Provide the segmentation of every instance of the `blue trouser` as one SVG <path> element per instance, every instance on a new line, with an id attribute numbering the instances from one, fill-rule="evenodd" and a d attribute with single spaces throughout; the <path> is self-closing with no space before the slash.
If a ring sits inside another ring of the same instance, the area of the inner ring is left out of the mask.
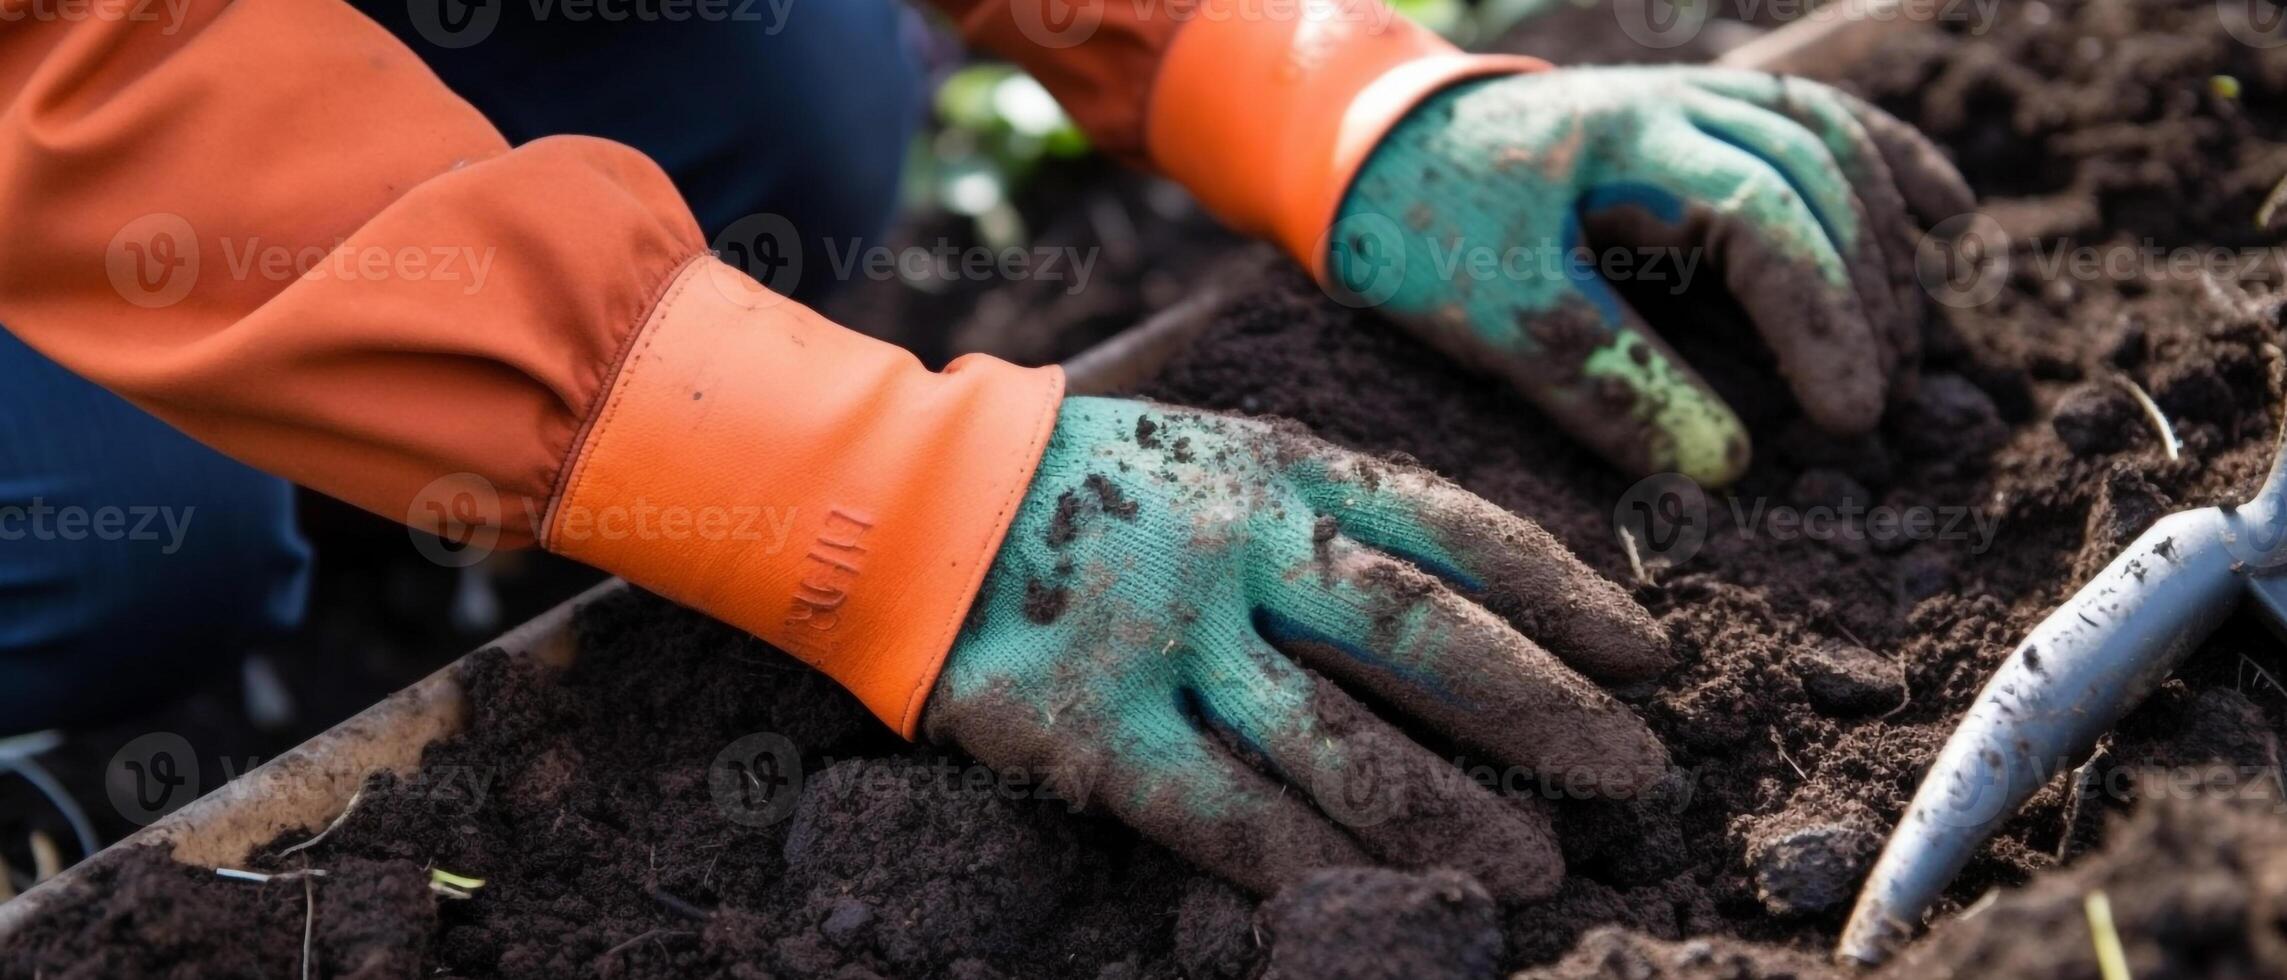
<path id="1" fill-rule="evenodd" d="M 186 689 L 188 680 L 299 624 L 308 593 L 311 551 L 296 528 L 290 486 L 211 451 L 0 332 L 0 733 L 105 720 Z M 910 16 L 896 0 L 837 0 L 821 4 L 728 4 L 724 21 L 573 19 L 572 10 L 658 12 L 662 5 L 494 0 L 500 18 L 481 41 L 457 49 L 435 46 L 413 25 L 406 0 L 359 0 L 365 13 L 397 34 L 516 144 L 556 133 L 602 136 L 642 149 L 670 173 L 710 237 L 751 214 L 776 214 L 800 229 L 813 256 L 830 236 L 868 236 L 884 227 L 894 206 L 898 174 L 923 102 Z M 813 300 L 826 284 L 827 262 L 813 262 L 794 293 Z"/>

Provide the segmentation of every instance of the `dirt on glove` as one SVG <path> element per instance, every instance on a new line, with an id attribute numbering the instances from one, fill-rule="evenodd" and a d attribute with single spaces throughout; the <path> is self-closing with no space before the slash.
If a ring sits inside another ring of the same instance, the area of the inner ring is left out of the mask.
<path id="1" fill-rule="evenodd" d="M 1872 437 L 1840 444 L 1804 424 L 1737 317 L 1702 295 L 1652 317 L 1750 421 L 1759 457 L 1742 486 L 1706 501 L 1704 536 L 1645 547 L 1641 583 L 1612 528 L 1632 484 L 1547 429 L 1521 400 L 1491 389 L 1370 317 L 1334 306 L 1271 258 L 1228 260 L 1246 291 L 1146 393 L 1202 407 L 1285 415 L 1355 449 L 1405 454 L 1544 526 L 1659 614 L 1683 661 L 1662 679 L 1622 691 L 1668 743 L 1680 771 L 1668 793 L 1626 803 L 1557 802 L 1570 878 L 1551 902 L 1502 908 L 1450 873 L 1328 872 L 1263 902 L 1202 875 L 1124 829 L 954 758 L 896 743 L 829 682 L 732 630 L 638 594 L 592 605 L 578 617 L 582 657 L 560 676 L 492 655 L 472 662 L 470 728 L 430 749 L 420 779 L 381 780 L 326 842 L 281 862 L 334 872 L 314 888 L 314 972 L 347 976 L 1144 977 L 1483 976 L 1677 978 L 1819 977 L 1858 878 L 1957 716 L 2021 634 L 2161 514 L 2243 498 L 2262 479 L 2281 408 L 2278 232 L 2256 230 L 2257 208 L 2287 167 L 2287 51 L 2238 43 L 2206 0 L 2011 4 L 1984 35 L 1899 42 L 1854 70 L 1856 87 L 1945 143 L 2017 241 L 1992 302 L 1953 310 L 1930 338 L 1921 383 Z M 2104 890 L 2136 977 L 2287 975 L 2287 856 L 2276 744 L 2287 706 L 2279 641 L 2243 618 L 2229 623 L 2109 740 L 2088 792 L 2051 785 L 1999 834 L 1948 893 L 1945 921 L 1884 975 L 2096 977 L 2084 897 Z M 84 900 L 35 923 L 0 952 L 0 977 L 296 975 L 307 907 L 300 884 L 224 882 L 142 851 L 108 857 Z M 2128 384 L 2149 392 L 2184 441 L 2180 460 L 2166 459 Z M 469 901 L 416 890 L 429 866 L 489 880 Z M 2232 247 L 2209 276 L 2169 266 L 2173 248 Z"/>

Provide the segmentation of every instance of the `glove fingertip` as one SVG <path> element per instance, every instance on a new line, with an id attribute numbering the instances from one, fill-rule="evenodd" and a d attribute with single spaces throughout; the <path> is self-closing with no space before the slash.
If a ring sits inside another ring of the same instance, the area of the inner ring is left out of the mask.
<path id="1" fill-rule="evenodd" d="M 1653 617 L 1615 584 L 1604 594 L 1581 596 L 1579 601 L 1588 608 L 1563 620 L 1565 635 L 1546 639 L 1560 651 L 1560 658 L 1591 678 L 1610 683 L 1629 683 L 1659 678 L 1676 664 L 1668 636 Z"/>

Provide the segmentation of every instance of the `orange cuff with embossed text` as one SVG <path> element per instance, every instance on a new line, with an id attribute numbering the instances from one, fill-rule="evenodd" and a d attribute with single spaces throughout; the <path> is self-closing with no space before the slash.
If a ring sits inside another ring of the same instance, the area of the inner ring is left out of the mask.
<path id="1" fill-rule="evenodd" d="M 1153 166 L 1186 186 L 1213 213 L 1236 229 L 1271 238 L 1323 279 L 1328 232 L 1355 174 L 1381 138 L 1412 108 L 1439 89 L 1465 79 L 1548 69 L 1546 61 L 1522 56 L 1469 54 L 1379 3 L 1306 4 L 1275 9 L 1249 0 L 1203 0 L 1168 44 L 1151 91 L 1145 131 L 1146 151 Z"/>
<path id="2" fill-rule="evenodd" d="M 932 373 L 908 352 L 836 325 L 709 256 L 683 267 L 644 323 L 581 437 L 541 534 L 547 549 L 599 567 L 756 634 L 828 674 L 901 733 L 913 738 L 924 702 L 1028 486 L 1056 418 L 1064 383 L 1059 368 L 1024 368 L 975 354 Z"/>

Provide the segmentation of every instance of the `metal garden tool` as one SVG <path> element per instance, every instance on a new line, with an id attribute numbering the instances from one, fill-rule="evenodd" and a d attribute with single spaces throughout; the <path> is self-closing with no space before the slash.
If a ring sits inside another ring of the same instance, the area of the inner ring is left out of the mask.
<path id="1" fill-rule="evenodd" d="M 2287 467 L 2277 448 L 2272 469 L 2264 485 L 2244 504 L 2176 512 L 2158 521 L 2030 633 L 1989 681 L 1938 756 L 1864 886 L 1837 948 L 1837 958 L 1877 964 L 1919 924 L 1920 918 L 1978 848 L 2050 778 L 2084 761 L 2102 735 L 2164 680 L 2246 597 L 2276 628 L 2287 622 Z"/>

